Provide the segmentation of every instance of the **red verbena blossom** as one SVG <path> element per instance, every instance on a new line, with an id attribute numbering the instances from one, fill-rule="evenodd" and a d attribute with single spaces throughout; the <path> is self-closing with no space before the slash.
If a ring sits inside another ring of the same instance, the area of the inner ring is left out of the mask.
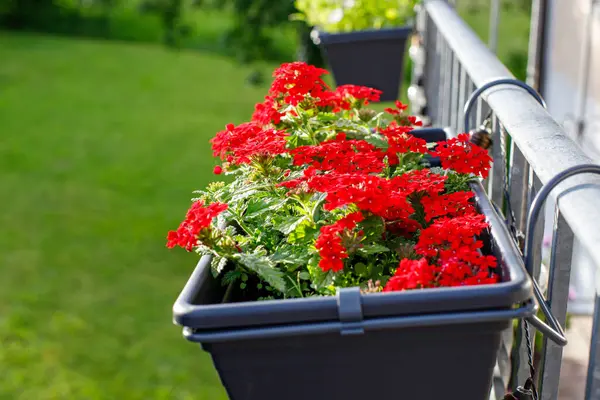
<path id="1" fill-rule="evenodd" d="M 353 85 L 342 85 L 337 87 L 335 93 L 339 95 L 343 99 L 348 99 L 348 97 L 358 100 L 363 100 L 365 105 L 367 105 L 371 102 L 379 102 L 382 91 L 372 88 L 363 86 Z"/>
<path id="2" fill-rule="evenodd" d="M 315 243 L 315 247 L 318 249 L 321 259 L 318 266 L 325 272 L 331 270 L 335 272 L 339 271 L 343 269 L 343 260 L 348 257 L 347 252 L 342 243 L 342 238 L 340 235 L 345 231 L 349 231 L 355 228 L 357 223 L 363 220 L 363 216 L 361 212 L 354 212 L 344 217 L 332 225 L 323 226 L 320 230 L 320 234 Z"/>
<path id="3" fill-rule="evenodd" d="M 213 172 L 214 174 L 219 175 L 223 172 L 222 166 L 218 165 L 214 167 Z"/>
<path id="4" fill-rule="evenodd" d="M 459 173 L 466 174 L 471 174 L 479 175 L 484 178 L 487 178 L 492 160 L 487 151 L 480 147 L 469 143 L 469 134 L 461 134 L 456 138 L 449 139 L 445 142 L 440 142 L 435 150 L 430 153 L 440 158 L 443 168 L 447 169 L 451 169 Z"/>
<path id="5" fill-rule="evenodd" d="M 383 290 L 385 292 L 434 287 L 434 283 L 437 271 L 436 265 L 430 265 L 424 257 L 418 260 L 403 259 L 400 263 L 394 275 L 389 280 Z"/>
<path id="6" fill-rule="evenodd" d="M 328 88 L 321 76 L 328 73 L 327 70 L 323 69 L 301 62 L 287 63 L 276 69 L 273 75 L 274 79 L 269 92 L 272 96 L 283 96 L 283 100 L 287 103 L 295 106 L 305 99 L 305 96 L 308 95 L 314 98 L 319 98 Z"/>
<path id="7" fill-rule="evenodd" d="M 406 117 L 409 124 L 413 126 L 423 126 L 423 122 L 419 120 L 416 116 L 408 116 Z"/>
<path id="8" fill-rule="evenodd" d="M 403 191 L 408 196 L 414 193 L 422 194 L 426 194 L 430 196 L 434 196 L 443 191 L 445 182 L 447 177 L 442 175 L 436 174 L 427 169 L 420 170 L 413 170 L 393 178 L 390 181 L 393 190 Z"/>
<path id="9" fill-rule="evenodd" d="M 360 173 L 345 174 L 333 173 L 311 175 L 306 181 L 309 188 L 322 193 L 327 193 L 326 202 L 324 206 L 326 210 L 337 209 L 349 204 L 355 204 L 360 209 L 391 220 L 408 218 L 414 211 L 412 207 L 408 202 L 406 194 L 393 185 L 393 181 L 373 175 L 364 175 Z"/>
<path id="10" fill-rule="evenodd" d="M 169 231 L 167 238 L 167 247 L 172 248 L 178 246 L 190 251 L 197 245 L 198 239 L 198 235 L 202 229 L 208 228 L 214 218 L 227 209 L 228 205 L 223 203 L 215 202 L 205 207 L 204 202 L 200 200 L 193 203 L 187 213 L 185 219 L 180 225 L 176 231 Z"/>
<path id="11" fill-rule="evenodd" d="M 421 255 L 431 257 L 436 257 L 442 249 L 457 249 L 465 246 L 473 250 L 477 250 L 482 246 L 482 242 L 474 238 L 488 227 L 485 216 L 480 214 L 470 214 L 451 218 L 443 217 L 435 220 L 433 224 L 420 232 L 418 243 L 415 247 L 416 252 Z"/>
<path id="12" fill-rule="evenodd" d="M 464 192 L 460 191 L 454 193 L 430 196 L 424 196 L 421 200 L 425 213 L 425 220 L 430 221 L 434 218 L 446 216 L 453 217 L 468 214 L 474 214 L 476 211 L 474 207 L 470 202 L 474 195 L 474 192 Z"/>
<path id="13" fill-rule="evenodd" d="M 261 125 L 270 125 L 268 124 L 278 125 L 281 121 L 283 114 L 278 111 L 278 106 L 273 96 L 266 96 L 264 102 L 256 104 L 254 113 L 251 120 Z"/>
<path id="14" fill-rule="evenodd" d="M 234 164 L 241 164 L 250 163 L 252 156 L 274 156 L 286 152 L 286 132 L 270 128 L 264 128 L 253 122 L 239 124 L 237 127 L 232 124 L 227 125 L 226 130 L 217 133 L 211 141 L 214 155 Z"/>
<path id="15" fill-rule="evenodd" d="M 361 172 L 363 174 L 378 173 L 382 171 L 384 167 L 383 159 L 386 155 L 374 146 L 363 140 L 346 140 L 345 134 L 341 133 L 333 140 L 327 141 L 317 145 L 299 147 L 290 151 L 294 158 L 293 164 L 297 166 L 309 165 L 320 171 L 332 171 L 343 173 Z"/>
<path id="16" fill-rule="evenodd" d="M 396 108 L 385 108 L 384 111 L 388 113 L 395 116 L 400 115 L 409 107 L 398 100 L 396 100 L 395 103 Z"/>
<path id="17" fill-rule="evenodd" d="M 425 140 L 415 137 L 409 133 L 412 129 L 412 127 L 406 126 L 400 126 L 396 124 L 391 124 L 389 127 L 378 130 L 387 138 L 388 144 L 387 154 L 390 165 L 397 165 L 399 162 L 398 154 L 402 154 L 410 152 L 425 154 L 428 150 Z"/>

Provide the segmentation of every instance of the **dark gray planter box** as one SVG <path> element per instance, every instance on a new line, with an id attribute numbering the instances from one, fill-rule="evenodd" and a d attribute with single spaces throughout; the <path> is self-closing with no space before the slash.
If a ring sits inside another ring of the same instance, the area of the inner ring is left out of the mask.
<path id="1" fill-rule="evenodd" d="M 204 350 L 209 353 L 231 400 L 409 399 L 430 400 L 450 399 L 481 400 L 488 397 L 502 332 L 512 329 L 511 320 L 533 315 L 532 288 L 520 256 L 501 217 L 497 214 L 478 182 L 472 185 L 480 212 L 487 216 L 491 226 L 482 236 L 485 245 L 482 251 L 498 258 L 502 281 L 498 284 L 471 287 L 443 288 L 391 293 L 361 294 L 357 288 L 341 289 L 336 297 L 322 297 L 254 302 L 222 303 L 224 289 L 210 272 L 210 257 L 203 257 L 174 305 L 174 321 L 183 327 L 184 336 L 190 341 L 201 343 Z M 444 131 L 418 130 L 417 135 L 437 135 Z"/>
<path id="2" fill-rule="evenodd" d="M 332 71 L 337 86 L 348 84 L 367 86 L 383 91 L 380 101 L 393 101 L 397 99 L 402 81 L 405 48 L 407 40 L 412 32 L 412 26 L 376 30 L 371 30 L 343 33 L 329 33 L 317 30 L 316 41 L 321 47 L 324 57 L 327 61 Z"/>

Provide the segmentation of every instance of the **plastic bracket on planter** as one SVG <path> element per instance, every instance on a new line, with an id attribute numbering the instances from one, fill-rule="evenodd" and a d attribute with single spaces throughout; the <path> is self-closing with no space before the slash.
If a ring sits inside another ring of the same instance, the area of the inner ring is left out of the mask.
<path id="1" fill-rule="evenodd" d="M 364 334 L 363 316 L 361 294 L 359 287 L 352 287 L 350 288 L 342 288 L 337 291 L 337 304 L 339 319 L 341 323 L 340 334 L 343 335 L 359 335 Z"/>
<path id="2" fill-rule="evenodd" d="M 572 176 L 585 173 L 600 175 L 600 166 L 592 164 L 582 164 L 567 169 L 556 175 L 544 185 L 533 201 L 528 216 L 526 228 L 525 248 L 523 256 L 526 269 L 532 278 L 534 294 L 539 306 L 547 321 L 547 323 L 541 320 L 535 314 L 526 319 L 541 332 L 558 345 L 564 346 L 568 343 L 564 332 L 560 324 L 551 312 L 549 303 L 545 298 L 539 286 L 533 276 L 533 261 L 532 252 L 534 245 L 534 234 L 535 227 L 546 200 L 553 189 L 562 182 Z M 550 275 L 554 272 L 550 270 Z"/>
<path id="3" fill-rule="evenodd" d="M 483 85 L 474 91 L 468 99 L 464 107 L 464 131 L 469 133 L 469 121 L 471 112 L 476 101 L 482 93 L 491 88 L 500 85 L 508 85 L 517 86 L 526 90 L 531 95 L 546 109 L 546 105 L 540 94 L 531 87 L 525 83 L 516 79 L 508 78 L 501 78 L 489 82 Z"/>

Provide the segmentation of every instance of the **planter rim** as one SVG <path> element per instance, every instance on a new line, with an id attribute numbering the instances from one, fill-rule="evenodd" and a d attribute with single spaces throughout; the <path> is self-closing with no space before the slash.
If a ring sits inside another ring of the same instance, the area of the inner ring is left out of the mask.
<path id="1" fill-rule="evenodd" d="M 441 288 L 396 292 L 361 294 L 358 288 L 340 289 L 337 296 L 211 304 L 197 304 L 198 294 L 206 288 L 212 278 L 210 264 L 211 256 L 203 256 L 173 306 L 173 317 L 176 324 L 192 329 L 196 332 L 207 332 L 221 329 L 263 327 L 275 327 L 287 324 L 303 324 L 332 323 L 339 327 L 340 322 L 365 323 L 372 319 L 380 319 L 388 317 L 437 316 L 438 321 L 457 313 L 480 313 L 484 311 L 509 311 L 514 305 L 529 301 L 532 297 L 532 286 L 521 257 L 503 221 L 490 202 L 481 184 L 478 180 L 470 185 L 481 213 L 485 214 L 490 225 L 489 234 L 503 256 L 501 261 L 503 282 L 495 284 L 464 287 Z M 512 317 L 503 316 L 507 319 L 518 317 L 514 312 Z"/>
<path id="2" fill-rule="evenodd" d="M 314 42 L 318 45 L 341 44 L 362 41 L 383 40 L 406 39 L 413 31 L 413 25 L 406 25 L 392 28 L 370 29 L 347 32 L 342 32 L 330 33 L 318 28 L 314 28 L 312 37 Z"/>

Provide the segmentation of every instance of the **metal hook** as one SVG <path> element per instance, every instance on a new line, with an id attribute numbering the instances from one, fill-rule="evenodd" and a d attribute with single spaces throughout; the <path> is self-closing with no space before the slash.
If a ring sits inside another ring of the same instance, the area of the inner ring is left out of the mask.
<path id="1" fill-rule="evenodd" d="M 558 345 L 562 346 L 566 345 L 567 341 L 563 330 L 560 324 L 552 314 L 539 286 L 533 276 L 533 258 L 531 253 L 534 246 L 534 233 L 535 226 L 547 198 L 550 193 L 555 187 L 566 179 L 575 175 L 585 173 L 600 174 L 600 165 L 590 164 L 582 164 L 566 169 L 554 177 L 544 185 L 533 201 L 528 216 L 526 228 L 526 235 L 525 246 L 523 256 L 526 269 L 532 278 L 534 294 L 539 305 L 550 326 L 535 316 L 530 317 L 526 319 L 539 330 Z"/>
<path id="2" fill-rule="evenodd" d="M 546 105 L 544 101 L 537 91 L 525 83 L 516 79 L 510 78 L 501 78 L 489 82 L 476 89 L 471 95 L 465 104 L 464 109 L 464 131 L 469 133 L 469 117 L 475 102 L 483 92 L 492 87 L 500 85 L 511 85 L 520 87 L 526 90 L 530 94 L 546 109 Z"/>

